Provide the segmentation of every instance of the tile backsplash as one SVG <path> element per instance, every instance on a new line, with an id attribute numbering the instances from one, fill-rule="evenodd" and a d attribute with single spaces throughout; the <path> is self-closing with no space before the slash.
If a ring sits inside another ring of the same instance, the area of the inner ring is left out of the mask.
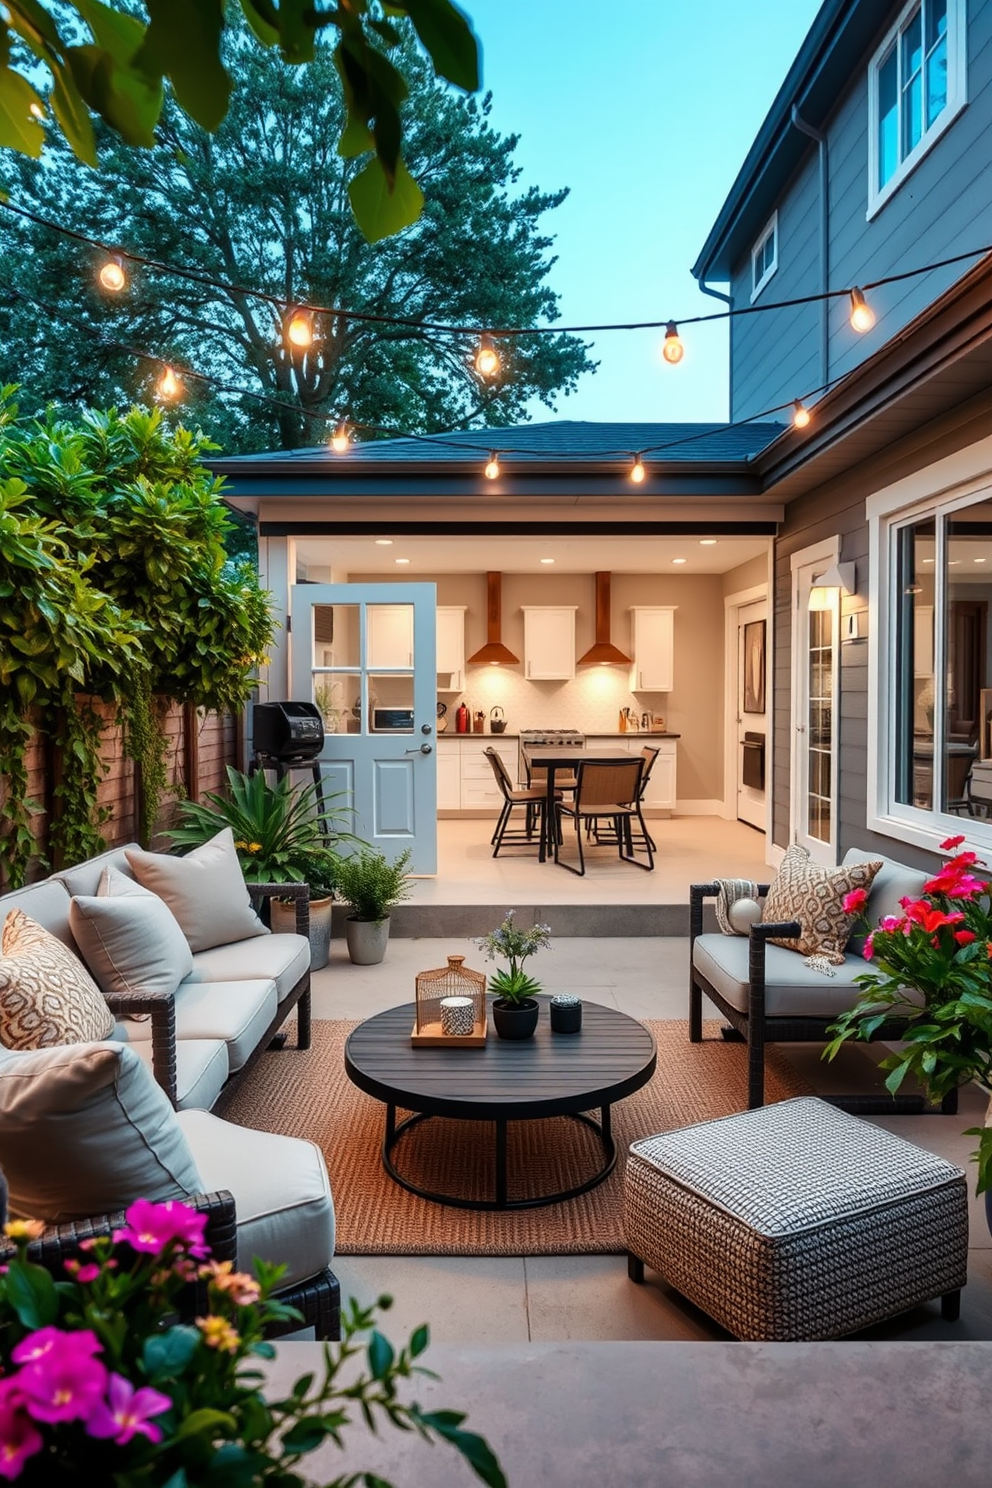
<path id="1" fill-rule="evenodd" d="M 447 704 L 449 712 L 448 732 L 454 732 L 454 712 L 463 699 L 472 713 L 481 710 L 485 712 L 487 733 L 489 709 L 498 704 L 504 709 L 508 732 L 538 728 L 572 728 L 587 734 L 615 732 L 618 727 L 619 710 L 627 705 L 639 718 L 645 710 L 664 715 L 669 729 L 676 729 L 667 710 L 667 694 L 632 694 L 629 687 L 629 670 L 624 666 L 581 669 L 573 680 L 559 682 L 528 681 L 515 669 L 492 666 L 468 668 L 464 693 L 441 693 L 438 698 Z"/>

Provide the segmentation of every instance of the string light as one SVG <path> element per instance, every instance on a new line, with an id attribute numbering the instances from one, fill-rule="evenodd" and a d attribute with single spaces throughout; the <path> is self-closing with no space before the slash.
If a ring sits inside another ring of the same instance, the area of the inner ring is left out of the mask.
<path id="1" fill-rule="evenodd" d="M 45 112 L 41 105 L 34 100 L 29 107 L 29 111 L 34 118 L 40 121 L 45 119 Z"/>
<path id="2" fill-rule="evenodd" d="M 794 410 L 792 420 L 793 426 L 798 429 L 806 428 L 811 423 L 811 415 L 808 409 L 804 405 L 801 400 L 797 399 L 794 403 Z"/>
<path id="3" fill-rule="evenodd" d="M 474 363 L 477 372 L 484 378 L 490 378 L 498 372 L 500 365 L 500 358 L 490 334 L 482 334 Z"/>
<path id="4" fill-rule="evenodd" d="M 166 366 L 158 383 L 157 390 L 159 397 L 169 401 L 173 400 L 181 396 L 183 391 L 183 383 L 170 366 Z"/>
<path id="5" fill-rule="evenodd" d="M 492 451 L 488 462 L 485 467 L 484 473 L 487 478 L 491 480 L 497 479 L 500 474 L 500 467 L 496 451 Z"/>
<path id="6" fill-rule="evenodd" d="M 851 306 L 850 323 L 855 331 L 862 334 L 872 329 L 876 321 L 875 314 L 867 303 L 861 289 L 856 287 L 850 291 Z"/>
<path id="7" fill-rule="evenodd" d="M 331 447 L 336 453 L 344 453 L 350 447 L 350 429 L 346 421 L 341 420 L 337 425 L 330 441 Z"/>
<path id="8" fill-rule="evenodd" d="M 629 479 L 636 484 L 640 484 L 644 482 L 646 475 L 646 470 L 641 458 L 640 454 L 636 454 L 633 458 L 629 474 Z"/>
<path id="9" fill-rule="evenodd" d="M 662 354 L 665 361 L 673 365 L 678 364 L 684 357 L 684 346 L 679 334 L 677 324 L 673 321 L 668 321 L 662 350 Z"/>
<path id="10" fill-rule="evenodd" d="M 296 349 L 305 350 L 312 346 L 313 336 L 312 320 L 310 314 L 296 309 L 289 316 L 286 326 L 285 335 L 288 342 Z"/>
<path id="11" fill-rule="evenodd" d="M 116 256 L 107 260 L 100 268 L 98 278 L 102 287 L 112 293 L 119 293 L 127 286 L 127 277 L 120 258 Z"/>

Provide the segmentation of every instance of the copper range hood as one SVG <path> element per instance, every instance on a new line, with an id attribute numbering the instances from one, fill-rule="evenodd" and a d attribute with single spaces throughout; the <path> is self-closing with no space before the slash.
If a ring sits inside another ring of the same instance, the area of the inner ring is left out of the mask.
<path id="1" fill-rule="evenodd" d="M 501 641 L 501 573 L 490 571 L 487 575 L 487 643 L 466 660 L 468 665 L 499 664 L 512 665 L 519 664 L 519 659 Z"/>
<path id="2" fill-rule="evenodd" d="M 631 659 L 610 641 L 611 621 L 611 573 L 598 571 L 595 575 L 595 643 L 576 663 L 580 666 L 603 665 L 625 666 L 631 664 Z"/>

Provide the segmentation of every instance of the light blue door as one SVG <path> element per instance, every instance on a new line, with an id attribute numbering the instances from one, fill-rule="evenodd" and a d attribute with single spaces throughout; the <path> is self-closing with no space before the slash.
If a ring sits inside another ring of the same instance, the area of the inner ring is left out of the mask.
<path id="1" fill-rule="evenodd" d="M 354 806 L 354 832 L 393 859 L 409 847 L 412 872 L 431 875 L 437 872 L 436 811 L 436 585 L 428 584 L 308 584 L 291 587 L 291 672 L 294 699 L 313 699 L 324 717 L 325 744 L 320 763 L 326 793 L 341 793 L 337 805 L 346 800 Z"/>

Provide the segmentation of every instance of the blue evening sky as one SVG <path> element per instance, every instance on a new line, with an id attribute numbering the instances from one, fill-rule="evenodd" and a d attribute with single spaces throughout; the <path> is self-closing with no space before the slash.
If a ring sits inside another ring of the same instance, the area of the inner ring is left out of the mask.
<path id="1" fill-rule="evenodd" d="M 483 43 L 484 86 L 493 92 L 492 124 L 501 132 L 520 135 L 516 158 L 523 171 L 520 186 L 571 187 L 567 202 L 543 219 L 559 257 L 550 275 L 565 324 L 664 319 L 721 309 L 698 291 L 690 270 L 741 163 L 819 8 L 819 0 L 760 0 L 758 7 L 735 0 L 611 0 L 461 0 Z M 727 324 L 686 329 L 686 356 L 676 368 L 661 362 L 659 332 L 613 332 L 593 339 L 600 370 L 581 379 L 577 393 L 558 401 L 557 415 L 534 402 L 531 417 L 597 420 L 722 420 L 728 416 Z"/>

